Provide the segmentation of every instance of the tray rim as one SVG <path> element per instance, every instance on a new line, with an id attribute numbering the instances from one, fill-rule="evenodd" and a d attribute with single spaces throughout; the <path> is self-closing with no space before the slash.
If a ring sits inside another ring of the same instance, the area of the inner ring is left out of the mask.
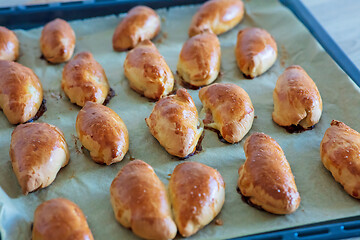
<path id="1" fill-rule="evenodd" d="M 0 7 L 0 25 L 15 29 L 19 28 L 28 29 L 40 26 L 49 21 L 57 17 L 61 17 L 67 20 L 81 19 L 127 12 L 132 7 L 140 4 L 146 5 L 155 9 L 176 6 L 198 4 L 205 2 L 207 0 L 101 0 L 81 0 L 83 1 L 67 2 L 63 3 L 59 2 L 53 3 L 22 6 Z M 360 216 L 356 216 L 336 219 L 279 230 L 232 238 L 231 240 L 275 240 L 298 239 L 310 240 L 347 238 L 360 236 Z M 297 18 L 304 25 L 330 56 L 357 86 L 360 87 L 360 71 L 356 66 L 332 38 L 302 2 L 301 0 L 277 0 L 292 12 Z M 32 18 L 37 15 L 40 16 L 34 25 L 28 25 L 24 22 L 21 22 L 22 18 Z M 70 16 L 81 9 L 87 16 L 81 15 Z M 99 9 L 109 9 L 110 11 L 104 11 L 100 13 Z M 2 229 L 0 229 L 0 240 L 2 240 Z M 14 16 L 23 16 L 20 18 L 14 18 Z M 13 21 L 7 21 L 10 19 L 16 19 Z M 44 16 L 48 17 L 40 18 Z"/>

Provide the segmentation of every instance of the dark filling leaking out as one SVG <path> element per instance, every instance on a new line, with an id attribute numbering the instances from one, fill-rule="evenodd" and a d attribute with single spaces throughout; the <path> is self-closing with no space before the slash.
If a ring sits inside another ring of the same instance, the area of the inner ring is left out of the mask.
<path id="1" fill-rule="evenodd" d="M 184 81 L 182 77 L 181 77 L 177 71 L 176 72 L 176 73 L 178 76 L 180 80 L 180 85 L 185 88 L 187 89 L 196 90 L 197 90 L 203 87 L 204 86 L 196 86 Z"/>
<path id="2" fill-rule="evenodd" d="M 111 88 L 110 87 L 109 92 L 106 98 L 103 103 L 103 104 L 105 107 L 116 94 L 114 90 Z"/>
<path id="3" fill-rule="evenodd" d="M 228 142 L 222 137 L 222 136 L 219 130 L 209 127 L 205 126 L 204 128 L 206 129 L 214 132 L 217 133 L 219 140 L 223 143 L 228 144 L 232 144 Z"/>
<path id="4" fill-rule="evenodd" d="M 35 116 L 26 122 L 24 123 L 30 123 L 39 119 L 47 110 L 46 103 L 46 99 L 43 98 L 42 102 Z"/>
<path id="5" fill-rule="evenodd" d="M 177 87 L 174 86 L 173 90 L 166 95 L 167 96 L 176 95 L 177 89 L 178 91 Z"/>
<path id="6" fill-rule="evenodd" d="M 180 80 L 181 78 L 180 83 L 180 85 L 187 89 L 196 90 L 198 90 L 202 88 L 202 86 L 196 86 L 184 81 L 181 77 Z"/>
<path id="7" fill-rule="evenodd" d="M 147 97 L 142 94 L 141 93 L 141 97 L 142 97 L 146 98 L 149 102 L 153 102 L 154 103 L 158 101 L 158 99 L 147 98 Z"/>
<path id="8" fill-rule="evenodd" d="M 246 79 L 254 79 L 254 77 L 252 77 L 249 75 L 247 75 L 243 73 L 243 75 L 245 78 Z"/>
<path id="9" fill-rule="evenodd" d="M 239 194 L 241 195 L 242 201 L 249 205 L 250 206 L 262 211 L 266 211 L 263 208 L 258 205 L 254 204 L 250 201 L 250 197 L 247 197 L 242 194 L 240 189 L 237 185 L 236 190 L 238 193 Z"/>
<path id="10" fill-rule="evenodd" d="M 192 153 L 191 153 L 185 157 L 181 158 L 182 157 L 178 157 L 179 160 L 183 160 L 187 159 L 192 156 L 199 153 L 203 150 L 202 145 L 202 141 L 204 137 L 205 133 L 203 130 L 201 137 L 200 135 L 200 137 L 198 141 L 194 152 Z"/>
<path id="11" fill-rule="evenodd" d="M 42 61 L 43 60 L 45 61 L 49 64 L 52 65 L 57 65 L 57 63 L 53 63 L 47 60 L 43 54 L 39 57 Z"/>
<path id="12" fill-rule="evenodd" d="M 284 126 L 284 127 L 288 133 L 299 133 L 309 130 L 313 129 L 316 126 L 314 125 L 308 128 L 304 128 L 300 125 L 293 125 L 295 124 L 288 126 Z"/>

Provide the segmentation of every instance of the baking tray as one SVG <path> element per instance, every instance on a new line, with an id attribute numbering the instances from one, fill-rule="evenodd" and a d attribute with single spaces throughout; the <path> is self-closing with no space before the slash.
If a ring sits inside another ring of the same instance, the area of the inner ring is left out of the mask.
<path id="1" fill-rule="evenodd" d="M 72 20 L 127 12 L 131 8 L 136 5 L 142 4 L 155 8 L 161 8 L 189 4 L 196 4 L 204 2 L 204 0 L 149 0 L 145 1 L 139 0 L 89 0 L 83 1 L 60 3 L 52 3 L 48 4 L 0 8 L 0 25 L 13 29 L 19 28 L 28 29 L 40 26 L 57 17 L 68 20 Z M 360 216 L 346 218 L 329 221 L 293 228 L 243 237 L 234 239 L 274 240 L 289 239 L 336 239 L 360 236 Z M 312 15 L 300 1 L 294 0 L 280 0 L 280 2 L 290 9 L 297 17 L 308 29 L 311 33 L 319 42 L 327 52 L 357 85 L 360 86 L 360 71 L 339 47 Z"/>

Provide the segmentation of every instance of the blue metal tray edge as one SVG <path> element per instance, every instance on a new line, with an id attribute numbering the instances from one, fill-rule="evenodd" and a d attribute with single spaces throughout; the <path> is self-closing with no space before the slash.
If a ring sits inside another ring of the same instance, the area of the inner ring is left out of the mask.
<path id="1" fill-rule="evenodd" d="M 356 84 L 360 87 L 360 70 L 356 66 L 332 38 L 304 5 L 301 0 L 279 0 L 281 3 L 291 10 L 294 14 L 305 26 L 323 47 L 326 51 L 332 58 Z"/>

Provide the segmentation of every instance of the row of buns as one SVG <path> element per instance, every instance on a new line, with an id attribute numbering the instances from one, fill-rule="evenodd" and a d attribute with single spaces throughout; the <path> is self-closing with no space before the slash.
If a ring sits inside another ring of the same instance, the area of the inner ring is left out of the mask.
<path id="1" fill-rule="evenodd" d="M 195 162 L 185 162 L 177 165 L 170 177 L 168 191 L 159 179 L 150 165 L 140 160 L 133 160 L 126 164 L 119 172 L 112 182 L 110 189 L 110 198 L 115 217 L 120 224 L 130 229 L 138 236 L 145 239 L 173 239 L 178 231 L 184 237 L 191 236 L 208 224 L 218 215 L 225 202 L 225 183 L 220 173 L 216 170 L 203 164 Z M 290 214 L 298 209 L 301 199 L 291 169 L 282 149 L 274 139 L 263 133 L 254 133 L 246 139 L 244 146 L 246 161 L 239 169 L 238 187 L 241 194 L 252 205 L 274 214 Z M 357 175 L 359 168 L 357 161 L 360 148 L 360 134 L 341 122 L 333 120 L 330 126 L 325 133 L 320 145 L 320 153 L 322 161 L 325 167 L 330 170 L 336 180 L 343 185 L 346 191 L 355 198 L 360 198 Z M 68 151 L 62 133 L 55 127 L 45 123 L 29 123 L 18 126 L 13 135 L 11 144 L 16 146 L 10 150 L 11 154 L 15 154 L 19 157 L 31 148 L 40 148 L 42 151 L 36 151 L 29 157 L 41 157 L 42 165 L 32 166 L 34 168 L 40 167 L 36 174 L 41 175 L 46 179 L 54 179 L 55 168 L 68 164 Z M 75 235 L 79 239 L 93 239 L 92 235 L 83 213 L 78 206 L 70 201 L 62 198 L 47 201 L 41 204 L 36 210 L 34 216 L 33 239 L 73 239 Z M 13 139 L 20 135 L 23 130 L 29 135 L 28 139 Z M 59 147 L 51 150 L 49 145 L 44 147 L 46 141 Z M 55 134 L 60 136 L 53 140 L 46 137 Z M 19 169 L 30 166 L 15 166 Z M 41 132 L 46 130 L 49 134 Z M 36 147 L 34 142 L 39 142 Z M 44 182 L 44 186 L 50 183 Z"/>
<path id="2" fill-rule="evenodd" d="M 169 67 L 150 39 L 156 36 L 160 29 L 160 19 L 154 10 L 144 6 L 138 6 L 129 11 L 125 18 L 118 25 L 113 36 L 113 46 L 115 50 L 120 51 L 132 49 L 127 55 L 124 65 L 124 71 L 132 89 L 149 98 L 157 100 L 171 92 L 174 86 L 174 77 Z M 180 53 L 177 68 L 177 72 L 184 82 L 198 87 L 210 84 L 218 77 L 220 70 L 221 49 L 217 35 L 229 30 L 242 20 L 244 12 L 244 7 L 241 0 L 213 0 L 204 4 L 195 15 L 189 30 L 190 39 L 186 41 Z M 103 102 L 110 89 L 104 70 L 93 58 L 90 52 L 78 53 L 63 69 L 62 87 L 72 102 L 82 106 L 87 101 Z M 239 32 L 235 53 L 239 68 L 246 76 L 255 77 L 261 74 L 271 67 L 276 60 L 277 52 L 276 42 L 269 33 L 262 29 L 254 28 L 248 28 Z M 40 39 L 40 49 L 46 60 L 52 63 L 59 63 L 69 61 L 73 54 L 76 40 L 74 31 L 66 21 L 59 19 L 55 19 L 44 26 Z M 15 35 L 12 31 L 2 28 L 0 35 L 2 41 L 0 45 L 0 59 L 14 61 L 19 54 L 19 43 Z M 18 116 L 16 120 L 10 122 L 14 124 L 27 122 L 31 117 Z M 19 72 L 30 70 L 14 65 L 15 70 Z M 26 108 L 32 111 L 32 117 L 39 104 Z M 2 94 L 10 94 L 16 89 L 12 89 Z M 0 102 L 1 106 L 7 104 Z M 36 91 L 41 91 L 39 86 Z M 11 55 L 16 57 L 7 58 Z M 80 94 L 76 94 L 79 90 Z"/>
<path id="3" fill-rule="evenodd" d="M 251 128 L 255 114 L 251 100 L 245 90 L 234 84 L 214 84 L 202 88 L 198 93 L 203 106 L 199 116 L 193 100 L 186 89 L 179 89 L 175 95 L 167 95 L 173 90 L 174 78 L 164 59 L 150 40 L 160 32 L 160 17 L 151 9 L 142 6 L 133 8 L 116 28 L 113 38 L 113 47 L 117 52 L 130 49 L 124 63 L 124 73 L 133 89 L 146 97 L 158 100 L 150 116 L 145 120 L 151 133 L 170 154 L 183 158 L 194 153 L 204 127 L 216 129 L 227 142 L 234 143 L 241 141 Z M 110 189 L 111 200 L 116 220 L 139 236 L 148 239 L 173 239 L 178 229 L 182 236 L 190 236 L 207 224 L 219 213 L 225 201 L 225 184 L 219 172 L 205 165 L 192 162 L 180 164 L 175 168 L 169 183 L 170 199 L 162 182 L 158 179 L 151 166 L 137 159 L 125 165 L 114 179 Z M 108 107 L 102 105 L 110 89 L 105 73 L 100 64 L 96 62 L 91 53 L 83 52 L 78 54 L 65 65 L 61 85 L 70 101 L 82 107 L 76 119 L 76 131 L 81 142 L 90 152 L 91 158 L 96 162 L 108 165 L 122 160 L 129 147 L 128 131 L 122 119 Z M 242 195 L 252 204 L 274 214 L 288 214 L 294 212 L 300 204 L 300 198 L 290 166 L 279 144 L 265 133 L 253 133 L 245 142 L 244 149 L 247 161 L 239 168 L 238 186 Z M 243 3 L 239 0 L 211 0 L 204 4 L 194 16 L 189 31 L 189 40 L 185 42 L 180 54 L 177 69 L 183 81 L 195 86 L 209 85 L 217 78 L 220 68 L 221 49 L 217 35 L 229 30 L 242 20 L 244 12 Z M 10 155 L 14 171 L 25 194 L 50 185 L 61 168 L 69 163 L 69 152 L 63 133 L 57 127 L 44 123 L 26 123 L 16 127 L 11 137 Z M 300 66 L 289 66 L 279 77 L 273 93 L 274 107 L 272 118 L 278 125 L 286 127 L 293 126 L 309 129 L 320 121 L 322 109 L 322 99 L 314 82 Z M 11 124 L 25 123 L 35 115 L 43 100 L 41 82 L 31 70 L 17 63 L 0 60 L 0 84 L 5 87 L 0 90 L 0 106 Z M 324 165 L 354 198 L 359 198 L 357 174 L 360 149 L 360 134 L 343 123 L 334 120 L 325 134 L 320 146 L 321 159 Z M 91 232 L 81 211 L 75 204 L 65 199 L 53 199 L 40 205 L 35 212 L 34 221 L 33 239 L 79 238 L 92 238 Z M 266 72 L 275 62 L 277 55 L 276 42 L 267 31 L 257 28 L 249 28 L 239 31 L 235 52 L 237 63 L 243 74 L 252 78 Z M 53 63 L 68 61 L 72 56 L 75 45 L 75 35 L 69 24 L 62 20 L 56 19 L 44 27 L 40 41 L 42 53 L 47 60 Z M 65 231 L 63 227 L 68 221 L 74 224 Z M 80 214 L 64 214 L 72 209 Z M 27 107 L 19 107 L 22 100 Z M 17 56 L 15 49 L 12 55 Z"/>

